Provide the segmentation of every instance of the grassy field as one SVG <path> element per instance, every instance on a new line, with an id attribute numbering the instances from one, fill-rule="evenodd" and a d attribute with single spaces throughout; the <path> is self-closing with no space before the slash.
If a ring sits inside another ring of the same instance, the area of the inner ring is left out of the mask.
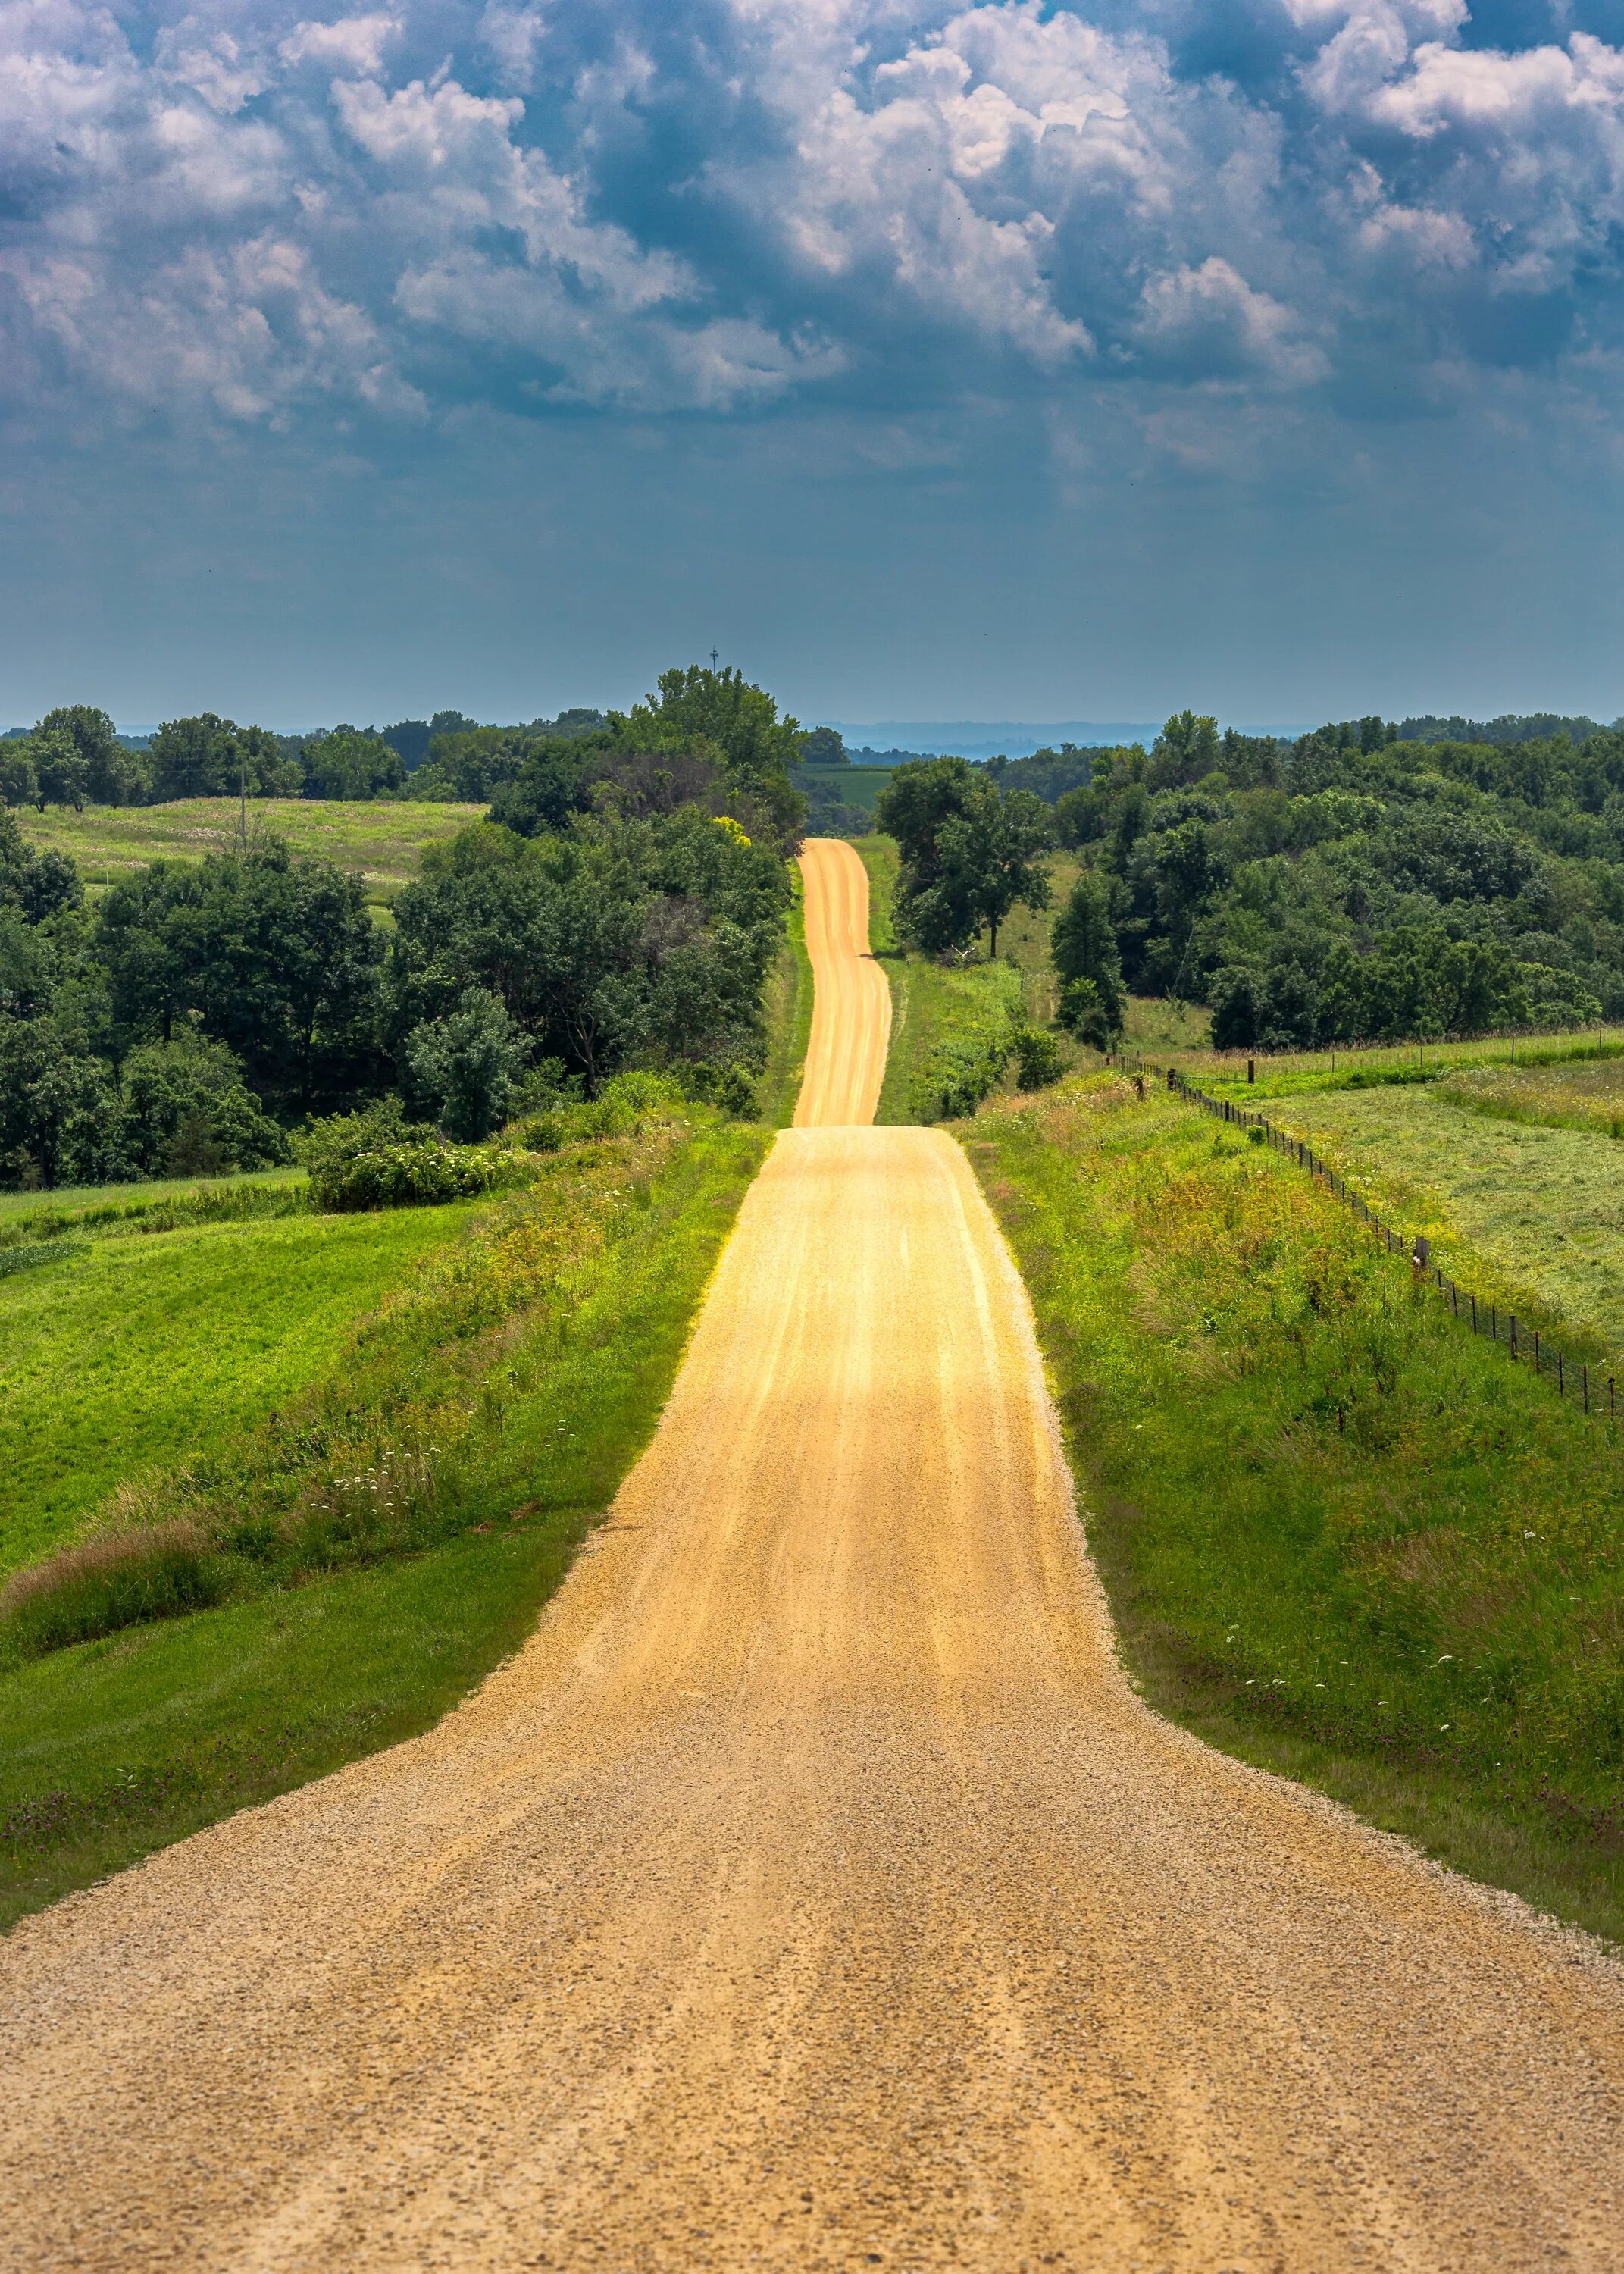
<path id="1" fill-rule="evenodd" d="M 354 1321 L 469 1222 L 476 1202 L 336 1217 L 304 1214 L 267 1221 L 204 1224 L 161 1233 L 60 1239 L 39 1268 L 0 1277 L 0 1574 L 56 1547 L 115 1487 L 155 1465 L 186 1462 L 225 1433 L 244 1427 L 301 1391 L 331 1367 Z"/>
<path id="2" fill-rule="evenodd" d="M 387 907 L 401 886 L 415 877 L 425 846 L 450 837 L 485 812 L 480 806 L 384 801 L 357 802 L 257 799 L 248 802 L 249 830 L 266 829 L 286 838 L 296 852 L 320 855 L 362 876 L 370 903 Z M 58 849 L 80 863 L 91 895 L 156 859 L 199 859 L 208 852 L 229 848 L 237 832 L 239 809 L 235 799 L 206 798 L 141 808 L 87 807 L 80 814 L 65 808 L 18 809 L 16 818 L 35 847 Z"/>
<path id="3" fill-rule="evenodd" d="M 152 1516 L 178 1516 L 207 1539 L 228 1598 L 217 1607 L 31 1655 L 12 1649 L 0 1670 L 0 1918 L 13 1916 L 221 1815 L 425 1726 L 515 1645 L 655 1424 L 717 1251 L 769 1139 L 766 1132 L 698 1115 L 695 1122 L 555 1155 L 549 1178 L 501 1203 L 344 1336 L 324 1378 L 258 1426 L 226 1434 L 146 1502 Z M 423 1224 L 425 1211 L 390 1218 L 302 1220 L 331 1232 L 350 1224 Z"/>
<path id="4" fill-rule="evenodd" d="M 1624 1056 L 1609 1060 L 1545 1065 L 1487 1066 L 1451 1074 L 1437 1084 L 1435 1094 L 1455 1106 L 1492 1118 L 1548 1126 L 1574 1128 L 1617 1139 L 1624 1135 Z"/>
<path id="5" fill-rule="evenodd" d="M 61 1186 L 22 1192 L 0 1192 L 0 1239 L 26 1237 L 41 1224 L 75 1223 L 86 1216 L 144 1212 L 188 1199 L 202 1191 L 217 1193 L 227 1180 L 204 1181 L 196 1177 L 133 1181 L 109 1186 Z M 270 1192 L 304 1185 L 303 1170 L 286 1167 L 232 1175 L 227 1188 L 239 1195 L 251 1190 Z"/>
<path id="6" fill-rule="evenodd" d="M 994 1100 L 962 1134 L 1024 1269 L 1087 1510 L 1087 1528 L 1132 1668 L 1153 1702 L 1218 1745 L 1320 1788 L 1453 1864 L 1607 1934 L 1624 1935 L 1624 1452 L 1616 1435 L 1563 1407 L 1528 1373 L 1412 1294 L 1403 1262 L 1387 1258 L 1328 1194 L 1284 1161 L 1155 1092 L 1141 1105 L 1121 1079 L 1101 1074 L 1016 1103 Z"/>
<path id="7" fill-rule="evenodd" d="M 810 766 L 799 771 L 796 780 L 828 788 L 845 804 L 856 807 L 871 815 L 879 794 L 892 779 L 892 768 L 854 765 Z"/>
<path id="8" fill-rule="evenodd" d="M 1248 1052 L 1215 1051 L 1197 1042 L 1165 1037 L 1159 1047 L 1193 1081 L 1208 1088 L 1261 1097 L 1345 1087 L 1351 1081 L 1400 1085 L 1408 1081 L 1428 1081 L 1441 1073 L 1496 1066 L 1521 1070 L 1588 1059 L 1605 1060 L 1624 1056 L 1624 1027 L 1602 1027 L 1555 1035 L 1483 1036 L 1466 1040 L 1327 1048 L 1311 1051 L 1250 1055 L 1256 1081 L 1247 1083 Z M 1131 1045 L 1152 1054 L 1147 1020 Z"/>
<path id="9" fill-rule="evenodd" d="M 1402 1231 L 1426 1233 L 1444 1269 L 1477 1294 L 1563 1341 L 1572 1355 L 1590 1361 L 1624 1361 L 1624 1162 L 1610 1136 L 1502 1120 L 1455 1104 L 1438 1085 L 1410 1088 L 1335 1092 L 1282 1099 L 1271 1108 L 1271 1118 L 1327 1156 L 1380 1213 Z"/>

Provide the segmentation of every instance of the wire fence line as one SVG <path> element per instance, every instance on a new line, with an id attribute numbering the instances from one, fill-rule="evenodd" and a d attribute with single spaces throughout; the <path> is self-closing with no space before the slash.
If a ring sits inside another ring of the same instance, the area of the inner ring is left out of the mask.
<path id="1" fill-rule="evenodd" d="M 1619 1405 L 1615 1377 L 1597 1373 L 1506 1309 L 1482 1300 L 1433 1264 L 1427 1238 L 1397 1231 L 1385 1222 L 1329 1163 L 1263 1114 L 1209 1094 L 1192 1084 L 1177 1066 L 1160 1067 L 1143 1058 L 1109 1052 L 1108 1061 L 1135 1078 L 1141 1086 L 1147 1076 L 1164 1081 L 1169 1090 L 1186 1103 L 1236 1127 L 1258 1133 L 1258 1141 L 1287 1157 L 1327 1188 L 1369 1227 L 1387 1253 L 1408 1257 L 1416 1285 L 1429 1285 L 1455 1319 L 1505 1348 L 1515 1361 L 1527 1364 L 1587 1415 L 1618 1423 Z"/>

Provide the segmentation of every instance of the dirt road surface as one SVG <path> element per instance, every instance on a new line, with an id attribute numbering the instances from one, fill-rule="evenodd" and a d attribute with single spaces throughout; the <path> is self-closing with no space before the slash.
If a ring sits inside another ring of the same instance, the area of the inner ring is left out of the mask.
<path id="1" fill-rule="evenodd" d="M 744 1207 L 658 1436 L 527 1648 L 432 1734 L 211 1830 L 21 1926 L 0 1954 L 0 2264 L 8 2269 L 910 2269 L 1264 2270 L 1624 2268 L 1624 1977 L 1587 1944 L 1441 1873 L 1295 1788 L 1217 1757 L 1148 1713 L 1124 1683 L 1071 1504 L 1022 1291 L 960 1151 L 940 1132 L 824 1126 L 785 1132 Z"/>
<path id="2" fill-rule="evenodd" d="M 891 995 L 884 972 L 868 953 L 868 886 L 866 869 L 850 845 L 842 840 L 809 840 L 801 855 L 807 947 L 815 978 L 814 1012 L 806 1065 L 794 1117 L 797 1128 L 872 1124 L 883 1078 L 891 1021 Z"/>

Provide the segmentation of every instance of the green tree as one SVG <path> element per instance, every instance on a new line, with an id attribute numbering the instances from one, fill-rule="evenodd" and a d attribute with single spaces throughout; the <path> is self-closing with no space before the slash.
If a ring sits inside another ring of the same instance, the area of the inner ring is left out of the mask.
<path id="1" fill-rule="evenodd" d="M 984 925 L 989 932 L 989 954 L 996 956 L 999 930 L 1016 904 L 1037 910 L 1048 906 L 1050 885 L 1041 858 L 1053 842 L 1048 810 L 1034 792 L 1019 790 L 1002 794 L 994 781 L 984 779 L 974 783 L 965 809 L 944 823 L 937 840 L 942 873 L 939 892 L 944 907 L 966 909 L 972 920 L 971 937 Z"/>
<path id="2" fill-rule="evenodd" d="M 621 721 L 612 719 L 620 738 L 639 749 L 685 747 L 702 756 L 718 752 L 731 787 L 751 800 L 785 848 L 793 843 L 804 819 L 805 803 L 791 779 L 791 770 L 800 760 L 803 732 L 793 717 L 779 718 L 776 699 L 731 667 L 714 670 L 695 666 L 660 674 L 657 690 Z"/>
<path id="3" fill-rule="evenodd" d="M 118 740 L 111 720 L 104 711 L 87 705 L 70 705 L 53 710 L 40 722 L 39 734 L 64 734 L 72 742 L 85 768 L 86 794 L 91 802 L 114 804 L 139 803 L 147 792 L 151 772 L 145 754 L 126 749 Z"/>
<path id="4" fill-rule="evenodd" d="M 71 734 L 59 728 L 38 731 L 31 740 L 30 753 L 36 780 L 36 801 L 41 811 L 48 803 L 71 805 L 76 811 L 81 810 L 90 794 L 89 768 Z"/>
<path id="5" fill-rule="evenodd" d="M 1219 769 L 1220 746 L 1216 719 L 1185 711 L 1169 718 L 1151 755 L 1150 783 L 1157 788 L 1194 784 Z"/>
<path id="6" fill-rule="evenodd" d="M 507 1118 L 510 1098 L 530 1054 L 530 1045 L 498 998 L 484 988 L 465 989 L 456 1010 L 442 1019 L 420 1023 L 407 1038 L 405 1054 L 414 1087 L 448 1137 L 465 1143 L 483 1141 Z"/>
<path id="7" fill-rule="evenodd" d="M 244 856 L 210 856 L 199 865 L 158 862 L 113 886 L 97 909 L 95 947 L 107 972 L 114 1029 L 121 1048 L 143 1041 L 169 1040 L 193 1013 L 206 1035 L 231 1046 L 255 1090 L 287 1111 L 307 1111 L 355 1086 L 375 1070 L 382 942 L 365 902 L 360 880 L 323 860 L 294 859 L 282 841 L 269 838 Z"/>
<path id="8" fill-rule="evenodd" d="M 139 1044 L 127 1054 L 118 1072 L 120 1141 L 136 1172 L 148 1175 L 192 1174 L 257 1169 L 289 1159 L 287 1137 L 249 1094 L 237 1055 L 225 1043 L 210 1040 L 190 1020 L 178 1025 L 169 1041 Z"/>
<path id="9" fill-rule="evenodd" d="M 34 767 L 32 739 L 27 737 L 11 735 L 0 739 L 0 806 L 11 808 L 40 802 L 37 777 Z"/>
<path id="10" fill-rule="evenodd" d="M 1112 1037 L 1123 1028 L 1124 1001 L 1109 885 L 1099 874 L 1086 870 L 1079 877 L 1054 923 L 1051 945 L 1053 960 L 1061 985 L 1062 1021 L 1077 1026 L 1085 1021 Z M 1078 982 L 1088 982 L 1086 990 L 1075 989 Z"/>
<path id="11" fill-rule="evenodd" d="M 236 723 L 210 712 L 167 721 L 160 726 L 149 746 L 153 798 L 159 802 L 231 794 L 239 787 L 240 756 Z"/>
<path id="12" fill-rule="evenodd" d="M 319 800 L 365 800 L 400 794 L 406 785 L 406 769 L 397 751 L 380 736 L 342 725 L 327 734 L 312 738 L 303 745 L 304 795 Z"/>

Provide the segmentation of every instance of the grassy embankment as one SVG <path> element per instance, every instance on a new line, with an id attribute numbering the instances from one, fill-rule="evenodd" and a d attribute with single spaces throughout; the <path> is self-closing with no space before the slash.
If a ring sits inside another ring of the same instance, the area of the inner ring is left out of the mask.
<path id="1" fill-rule="evenodd" d="M 322 1378 L 288 1396 L 274 1353 L 232 1395 L 283 1401 L 250 1426 L 194 1436 L 188 1461 L 125 1486 L 121 1515 L 183 1525 L 189 1568 L 215 1607 L 45 1652 L 16 1617 L 0 1676 L 0 1920 L 12 1917 L 227 1812 L 425 1727 L 520 1641 L 658 1419 L 711 1262 L 766 1143 L 766 1133 L 697 1114 L 690 1124 L 567 1149 L 536 1187 L 467 1213 L 461 1236 L 422 1254 L 434 1230 L 417 1211 L 358 1221 L 411 1269 L 410 1284 L 335 1337 Z M 342 1246 L 355 1220 L 307 1217 L 297 1227 Z M 108 1372 L 109 1410 L 126 1411 L 130 1386 Z M 64 1389 L 40 1381 L 32 1403 L 41 1411 Z M 114 1462 L 99 1445 L 86 1464 L 105 1477 Z M 272 1249 L 288 1225 L 253 1228 Z M 138 1243 L 156 1250 L 203 1231 Z"/>
<path id="2" fill-rule="evenodd" d="M 1615 1434 L 1562 1406 L 1532 1375 L 1443 1316 L 1327 1193 L 1280 1158 L 1156 1093 L 1140 1105 L 1127 1083 L 1105 1073 L 1027 1100 L 996 1100 L 962 1134 L 1025 1271 L 1087 1510 L 1087 1529 L 1132 1669 L 1154 1704 L 1217 1745 L 1320 1788 L 1458 1867 L 1607 1934 L 1624 1936 L 1624 1453 Z"/>
<path id="3" fill-rule="evenodd" d="M 887 975 L 892 1005 L 890 1050 L 876 1119 L 883 1126 L 911 1126 L 938 1120 L 945 1112 L 964 1111 L 968 1100 L 956 1096 L 969 1083 L 972 1096 L 984 1094 L 993 1079 L 989 1055 L 1001 1050 L 1023 1009 L 1022 974 L 1006 960 L 949 968 L 900 947 L 891 915 L 898 856 L 894 840 L 876 834 L 853 842 L 868 872 L 870 891 L 870 945 Z"/>
<path id="4" fill-rule="evenodd" d="M 0 1253 L 49 1255 L 0 1284 L 1 1567 L 85 1535 L 90 1589 L 106 1522 L 180 1525 L 186 1563 L 213 1606 L 60 1647 L 13 1616 L 0 1652 L 0 1924 L 227 1813 L 425 1728 L 521 1641 L 658 1419 L 711 1263 L 775 1127 L 792 1115 L 810 1023 L 811 983 L 798 909 L 768 989 L 769 1050 L 757 1126 L 725 1126 L 705 1110 L 636 1137 L 568 1148 L 532 1187 L 501 1201 L 346 1217 L 308 1215 L 295 1175 L 8 1197 L 0 1206 Z"/>
<path id="5" fill-rule="evenodd" d="M 266 830 L 285 838 L 296 853 L 320 855 L 361 875 L 369 904 L 386 909 L 400 888 L 417 874 L 425 846 L 448 838 L 483 815 L 483 806 L 394 801 L 324 801 L 254 799 L 248 805 L 249 831 Z M 238 825 L 238 802 L 230 798 L 203 798 L 140 808 L 87 807 L 79 814 L 67 808 L 19 809 L 15 817 L 36 849 L 58 849 L 79 862 L 91 897 L 156 859 L 200 860 L 207 853 L 229 849 Z"/>

